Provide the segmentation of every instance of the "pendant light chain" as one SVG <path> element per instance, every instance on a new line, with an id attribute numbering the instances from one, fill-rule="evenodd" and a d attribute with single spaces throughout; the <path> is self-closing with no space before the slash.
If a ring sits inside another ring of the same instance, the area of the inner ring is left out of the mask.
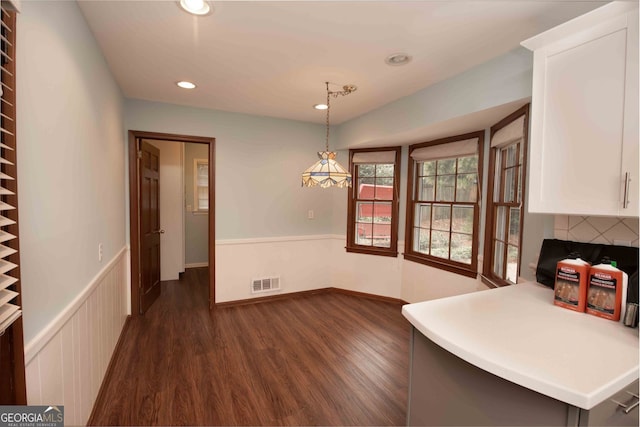
<path id="1" fill-rule="evenodd" d="M 327 94 L 327 98 L 326 121 L 326 152 L 329 152 L 329 145 L 330 123 L 329 119 L 330 115 L 330 96 L 337 98 L 340 96 L 344 96 L 348 95 L 356 90 L 358 88 L 354 85 L 347 85 L 343 86 L 342 91 L 337 91 L 331 92 L 329 89 L 329 81 L 325 82 Z"/>
<path id="2" fill-rule="evenodd" d="M 329 86 L 329 82 L 326 82 L 327 97 L 326 124 L 326 150 L 324 151 L 328 152 L 329 150 L 329 146 L 330 124 L 329 118 L 330 112 L 330 97 Z"/>
<path id="3" fill-rule="evenodd" d="M 318 185 L 322 188 L 335 187 L 351 187 L 352 177 L 348 170 L 346 169 L 336 161 L 336 152 L 329 152 L 330 122 L 330 100 L 331 96 L 336 98 L 350 94 L 358 88 L 354 85 L 347 85 L 343 86 L 341 91 L 329 91 L 329 81 L 325 82 L 327 94 L 326 111 L 326 136 L 325 151 L 316 153 L 320 159 L 305 171 L 302 175 L 302 186 L 311 187 Z"/>

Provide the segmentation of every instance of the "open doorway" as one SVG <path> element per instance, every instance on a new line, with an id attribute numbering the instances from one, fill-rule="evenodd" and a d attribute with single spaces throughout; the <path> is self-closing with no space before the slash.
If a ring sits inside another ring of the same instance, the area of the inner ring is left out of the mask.
<path id="1" fill-rule="evenodd" d="M 215 138 L 210 138 L 136 131 L 129 131 L 129 163 L 131 270 L 131 310 L 133 317 L 142 314 L 150 307 L 161 292 L 160 280 L 171 280 L 186 268 L 208 266 L 209 274 L 208 298 L 210 309 L 215 305 L 215 215 L 214 180 Z M 168 218 L 161 220 L 162 213 Z"/>

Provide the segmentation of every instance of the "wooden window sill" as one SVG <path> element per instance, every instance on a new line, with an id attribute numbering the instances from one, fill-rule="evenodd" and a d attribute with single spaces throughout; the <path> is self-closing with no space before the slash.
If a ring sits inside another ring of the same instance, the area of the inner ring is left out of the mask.
<path id="1" fill-rule="evenodd" d="M 441 262 L 422 256 L 411 253 L 404 253 L 403 255 L 405 259 L 411 261 L 419 263 L 447 271 L 457 274 L 476 279 L 478 274 L 475 270 L 476 266 L 463 267 L 456 265 L 450 264 L 445 262 Z"/>
<path id="2" fill-rule="evenodd" d="M 398 253 L 397 250 L 388 249 L 373 247 L 351 246 L 346 246 L 345 248 L 347 252 L 365 254 L 382 256 L 393 257 L 397 257 Z"/>

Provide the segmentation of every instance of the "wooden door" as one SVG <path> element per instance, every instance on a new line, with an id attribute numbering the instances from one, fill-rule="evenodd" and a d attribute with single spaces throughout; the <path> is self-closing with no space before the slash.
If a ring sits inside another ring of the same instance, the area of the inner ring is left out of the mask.
<path id="1" fill-rule="evenodd" d="M 159 149 L 146 142 L 140 140 L 139 144 L 140 172 L 139 190 L 140 198 L 140 290 L 140 314 L 144 314 L 161 293 L 160 278 L 160 233 L 161 235 L 159 216 Z"/>

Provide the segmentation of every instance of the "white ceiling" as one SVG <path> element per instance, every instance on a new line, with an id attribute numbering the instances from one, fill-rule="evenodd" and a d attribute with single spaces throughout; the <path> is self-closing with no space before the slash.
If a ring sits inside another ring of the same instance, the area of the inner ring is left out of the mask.
<path id="1" fill-rule="evenodd" d="M 194 17 L 181 10 L 175 1 L 148 1 L 80 1 L 80 7 L 100 45 L 115 77 L 126 97 L 320 123 L 324 121 L 324 112 L 313 110 L 312 104 L 325 102 L 325 80 L 341 85 L 354 83 L 359 88 L 354 94 L 332 101 L 332 124 L 338 124 L 445 79 L 518 47 L 520 41 L 597 7 L 605 2 L 518 0 L 504 1 L 237 1 L 213 2 L 214 13 L 204 17 Z M 383 60 L 390 54 L 403 51 L 413 55 L 413 61 L 402 67 L 390 67 Z M 199 87 L 190 91 L 178 88 L 174 83 L 180 80 L 194 81 Z"/>

